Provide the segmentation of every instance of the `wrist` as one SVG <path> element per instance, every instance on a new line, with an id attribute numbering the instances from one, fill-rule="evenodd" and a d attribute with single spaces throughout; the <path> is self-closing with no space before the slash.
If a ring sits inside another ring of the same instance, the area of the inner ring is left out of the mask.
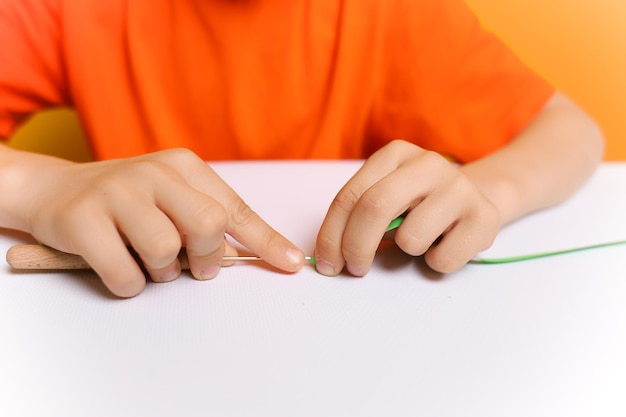
<path id="1" fill-rule="evenodd" d="M 53 157 L 16 150 L 0 145 L 0 196 L 0 227 L 18 230 L 31 233 L 29 215 L 37 201 L 46 192 L 46 185 L 49 181 L 51 173 L 49 169 L 71 164 L 71 162 Z"/>
<path id="2" fill-rule="evenodd" d="M 522 187 L 506 175 L 499 175 L 490 170 L 484 170 L 473 164 L 459 168 L 477 188 L 482 195 L 490 201 L 500 214 L 500 226 L 503 226 L 513 221 L 532 210 L 525 206 Z"/>

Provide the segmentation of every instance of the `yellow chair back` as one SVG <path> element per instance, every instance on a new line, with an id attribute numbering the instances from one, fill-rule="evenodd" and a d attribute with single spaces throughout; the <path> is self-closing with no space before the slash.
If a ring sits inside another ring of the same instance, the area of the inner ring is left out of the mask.
<path id="1" fill-rule="evenodd" d="M 9 141 L 9 147 L 56 156 L 79 162 L 84 162 L 92 160 L 91 152 L 77 116 L 74 111 L 67 109 L 57 109 L 39 113 L 19 128 Z"/>

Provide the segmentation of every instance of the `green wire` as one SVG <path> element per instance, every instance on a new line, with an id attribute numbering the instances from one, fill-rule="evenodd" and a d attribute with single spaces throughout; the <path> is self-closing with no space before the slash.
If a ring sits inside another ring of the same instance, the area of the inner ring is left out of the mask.
<path id="1" fill-rule="evenodd" d="M 603 248 L 620 245 L 626 245 L 626 240 L 619 240 L 621 241 L 616 241 L 585 246 L 561 250 L 538 253 L 510 257 L 494 258 L 488 258 L 476 257 L 468 262 L 472 264 L 480 264 L 484 265 L 491 264 L 501 264 L 518 262 L 566 254 L 594 249 Z M 387 232 L 397 228 L 401 225 L 404 219 L 403 215 L 392 220 L 386 230 Z M 313 267 L 317 266 L 315 257 L 310 257 L 309 261 Z"/>
<path id="2" fill-rule="evenodd" d="M 472 264 L 498 264 L 511 263 L 537 259 L 541 258 L 554 256 L 593 249 L 602 248 L 626 244 L 626 240 L 619 240 L 621 241 L 616 241 L 566 249 L 518 256 L 497 258 L 484 258 L 476 257 L 468 262 Z M 401 216 L 394 219 L 390 224 L 386 230 L 389 231 L 399 227 L 405 217 Z"/>
<path id="3" fill-rule="evenodd" d="M 548 257 L 582 251 L 626 244 L 626 240 L 620 240 L 622 241 L 617 241 L 591 245 L 554 251 L 539 253 L 518 256 L 498 258 L 483 258 L 477 257 L 469 261 L 470 264 L 498 264 L 511 263 L 537 259 L 539 258 Z"/>

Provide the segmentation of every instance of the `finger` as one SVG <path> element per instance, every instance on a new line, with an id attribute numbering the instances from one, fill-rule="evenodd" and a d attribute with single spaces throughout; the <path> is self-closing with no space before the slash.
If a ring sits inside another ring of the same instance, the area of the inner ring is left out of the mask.
<path id="1" fill-rule="evenodd" d="M 189 265 L 191 273 L 196 279 L 205 280 L 214 278 L 219 272 L 225 247 L 224 237 L 228 219 L 225 211 L 221 204 L 212 198 L 198 191 L 186 184 L 182 181 L 172 181 L 160 186 L 156 192 L 156 204 L 171 220 L 184 238 Z"/>
<path id="2" fill-rule="evenodd" d="M 106 255 L 94 252 L 89 248 L 82 252 L 82 255 L 85 260 L 99 276 L 103 282 L 112 293 L 120 297 L 127 298 L 133 297 L 142 292 L 146 284 L 146 277 L 126 247 L 121 240 L 115 240 L 112 234 L 112 239 L 98 239 L 102 246 L 107 248 Z M 109 244 L 105 240 L 110 240 Z"/>
<path id="3" fill-rule="evenodd" d="M 365 192 L 374 184 L 397 168 L 399 161 L 393 156 L 387 157 L 382 150 L 371 156 L 337 194 L 330 206 L 318 233 L 316 242 L 315 255 L 317 271 L 324 275 L 333 276 L 339 274 L 345 265 L 343 250 L 344 234 L 355 207 Z M 374 219 L 382 225 L 385 219 Z"/>
<path id="4" fill-rule="evenodd" d="M 73 252 L 81 255 L 85 260 L 100 277 L 103 282 L 112 293 L 120 297 L 133 297 L 140 293 L 145 287 L 146 279 L 144 274 L 128 250 L 111 219 L 105 215 L 99 215 L 97 210 L 87 210 L 84 216 L 76 211 L 73 216 L 73 222 L 67 230 L 72 242 L 70 246 L 74 249 Z M 94 237 L 98 237 L 96 245 Z"/>
<path id="5" fill-rule="evenodd" d="M 425 194 L 425 198 L 411 209 L 396 234 L 395 241 L 402 250 L 412 255 L 420 255 L 426 253 L 426 259 L 433 269 L 440 272 L 450 272 L 459 268 L 472 258 L 475 254 L 491 245 L 498 231 L 500 222 L 497 210 L 476 188 L 472 182 L 454 169 L 445 174 L 442 170 L 442 178 Z"/>
<path id="6" fill-rule="evenodd" d="M 399 175 L 392 173 L 365 191 L 355 206 L 344 228 L 341 245 L 341 254 L 345 262 L 346 269 L 354 276 L 364 276 L 369 271 L 377 250 L 389 224 L 392 220 L 407 210 L 410 204 L 407 194 L 398 194 L 393 191 L 396 186 L 402 188 L 400 183 L 393 181 Z M 394 184 L 389 188 L 386 183 Z"/>
<path id="7" fill-rule="evenodd" d="M 423 255 L 433 244 L 442 235 L 460 221 L 465 212 L 472 209 L 474 196 L 472 196 L 470 189 L 464 189 L 459 185 L 447 183 L 439 184 L 439 188 L 433 190 L 429 184 L 422 191 L 424 197 L 413 202 L 407 215 L 393 238 L 399 248 L 408 254 L 415 256 Z"/>
<path id="8" fill-rule="evenodd" d="M 182 243 L 179 232 L 168 216 L 156 206 L 152 199 L 141 196 L 135 196 L 134 200 L 130 196 L 124 197 L 120 189 L 116 198 L 112 200 L 112 209 L 113 215 L 120 230 L 139 257 L 146 271 L 154 282 L 168 282 L 177 278 L 181 272 L 181 267 L 178 257 Z"/>
<path id="9" fill-rule="evenodd" d="M 166 154 L 161 154 L 165 162 L 172 165 L 180 172 L 187 183 L 200 192 L 206 195 L 210 195 L 214 200 L 220 202 L 226 212 L 227 223 L 226 232 L 255 253 L 262 257 L 270 264 L 284 271 L 294 272 L 304 265 L 304 254 L 294 245 L 267 224 L 203 161 L 189 151 L 181 150 L 173 150 Z"/>
<path id="10" fill-rule="evenodd" d="M 319 272 L 326 275 L 334 275 L 340 272 L 344 264 L 353 275 L 362 276 L 368 271 L 377 247 L 390 220 L 404 212 L 411 197 L 409 193 L 415 181 L 414 177 L 402 178 L 394 175 L 390 181 L 386 178 L 410 160 L 424 154 L 432 154 L 416 146 L 403 141 L 393 141 L 370 157 L 361 168 L 348 182 L 337 195 L 330 208 L 319 232 L 316 247 L 316 257 Z M 385 192 L 387 185 L 395 186 Z"/>
<path id="11" fill-rule="evenodd" d="M 433 270 L 444 273 L 449 273 L 457 270 L 463 266 L 478 253 L 488 248 L 492 244 L 499 229 L 499 219 L 494 207 L 494 213 L 485 212 L 481 213 L 476 213 L 466 218 L 461 219 L 461 221 L 444 234 L 441 240 L 427 251 L 425 255 L 425 261 Z"/>
<path id="12" fill-rule="evenodd" d="M 218 274 L 224 249 L 224 235 L 227 220 L 223 206 L 208 194 L 199 191 L 188 182 L 183 175 L 196 176 L 189 174 L 190 166 L 197 165 L 197 157 L 189 151 L 174 150 L 153 154 L 144 166 L 150 173 L 144 177 L 150 179 L 146 201 L 147 210 L 134 210 L 135 213 L 146 213 L 146 220 L 133 218 L 133 224 L 126 224 L 125 228 L 130 230 L 139 229 L 134 238 L 136 248 L 151 274 L 164 274 L 165 278 L 174 277 L 180 270 L 180 264 L 176 259 L 181 247 L 181 236 L 184 241 L 189 268 L 194 278 L 204 280 L 213 278 Z M 204 182 L 208 184 L 221 183 L 211 176 L 204 175 Z M 205 174 L 213 174 L 204 163 Z"/>
<path id="13" fill-rule="evenodd" d="M 365 191 L 354 208 L 344 232 L 342 249 L 348 271 L 356 275 L 363 275 L 369 270 L 378 246 L 389 221 L 405 211 L 409 212 L 407 218 L 396 234 L 396 239 L 414 251 L 420 251 L 422 246 L 429 246 L 458 216 L 465 203 L 462 196 L 452 190 L 456 183 L 464 184 L 458 172 L 439 154 L 419 149 L 407 152 L 408 157 L 399 165 L 397 169 L 373 185 Z M 410 228 L 423 216 L 428 225 L 425 234 L 416 235 L 416 227 Z M 450 197 L 455 195 L 462 198 L 456 201 Z M 414 213 L 416 207 L 421 208 Z M 414 233 L 406 233 L 409 229 Z"/>
<path id="14" fill-rule="evenodd" d="M 227 211 L 229 218 L 229 225 L 226 231 L 238 241 L 269 263 L 274 266 L 284 271 L 290 272 L 294 272 L 298 270 L 304 265 L 305 261 L 303 252 L 283 236 L 276 231 L 261 218 L 242 200 L 236 196 L 227 207 Z"/>
<path id="15" fill-rule="evenodd" d="M 407 214 L 403 223 L 397 230 L 393 240 L 401 250 L 410 255 L 415 256 L 423 255 L 442 235 L 455 225 L 460 214 L 458 208 L 454 206 L 454 201 L 451 201 L 453 206 L 447 206 L 445 199 L 441 200 L 428 195 L 418 206 L 414 208 Z"/>
<path id="16" fill-rule="evenodd" d="M 223 243 L 226 220 L 224 210 L 218 202 L 190 186 L 176 168 L 156 158 L 135 165 L 142 169 L 144 183 L 142 188 L 129 191 L 125 188 L 115 188 L 115 198 L 110 198 L 115 218 L 124 234 L 137 252 L 150 276 L 156 281 L 161 282 L 173 279 L 179 275 L 181 267 L 177 258 L 184 238 L 189 267 L 193 276 L 198 279 L 209 279 L 215 277 L 219 271 L 223 249 Z"/>
<path id="17" fill-rule="evenodd" d="M 238 251 L 225 237 L 224 242 L 225 248 L 224 252 L 224 256 L 228 256 L 231 257 L 236 256 L 238 255 Z M 223 259 L 222 263 L 222 267 L 226 267 L 231 266 L 236 262 L 234 261 L 224 261 Z"/>
<path id="18" fill-rule="evenodd" d="M 392 219 L 420 204 L 431 191 L 433 186 L 431 180 L 416 181 L 423 173 L 424 168 L 417 162 L 413 163 L 403 164 L 394 171 L 381 179 L 365 191 L 353 209 L 346 225 L 341 246 L 347 269 L 352 275 L 363 276 L 369 271 L 380 242 L 385 234 L 388 226 Z M 396 233 L 402 235 L 401 229 L 407 228 L 406 222 L 410 220 L 407 217 Z M 410 211 L 408 216 L 415 217 Z"/>

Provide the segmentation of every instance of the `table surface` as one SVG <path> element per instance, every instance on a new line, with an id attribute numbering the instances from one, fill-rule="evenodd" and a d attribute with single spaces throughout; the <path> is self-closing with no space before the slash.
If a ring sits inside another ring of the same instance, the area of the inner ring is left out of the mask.
<path id="1" fill-rule="evenodd" d="M 626 245 L 506 265 L 469 265 L 447 276 L 430 272 L 419 258 L 411 258 L 390 245 L 379 252 L 371 272 L 366 278 L 321 277 L 310 266 L 293 275 L 282 274 L 258 264 L 242 264 L 224 269 L 214 281 L 198 282 L 186 275 L 170 284 L 150 284 L 136 299 L 113 299 L 93 273 L 20 273 L 0 264 L 0 415 L 8 416 L 460 416 L 625 416 L 626 408 Z M 339 188 L 359 168 L 360 162 L 257 162 L 213 164 L 214 168 L 274 227 L 310 253 L 325 210 Z M 533 214 L 505 228 L 484 256 L 507 256 L 626 239 L 626 164 L 606 162 L 574 197 L 556 208 Z M 20 233 L 1 231 L 0 251 L 32 239 Z"/>

